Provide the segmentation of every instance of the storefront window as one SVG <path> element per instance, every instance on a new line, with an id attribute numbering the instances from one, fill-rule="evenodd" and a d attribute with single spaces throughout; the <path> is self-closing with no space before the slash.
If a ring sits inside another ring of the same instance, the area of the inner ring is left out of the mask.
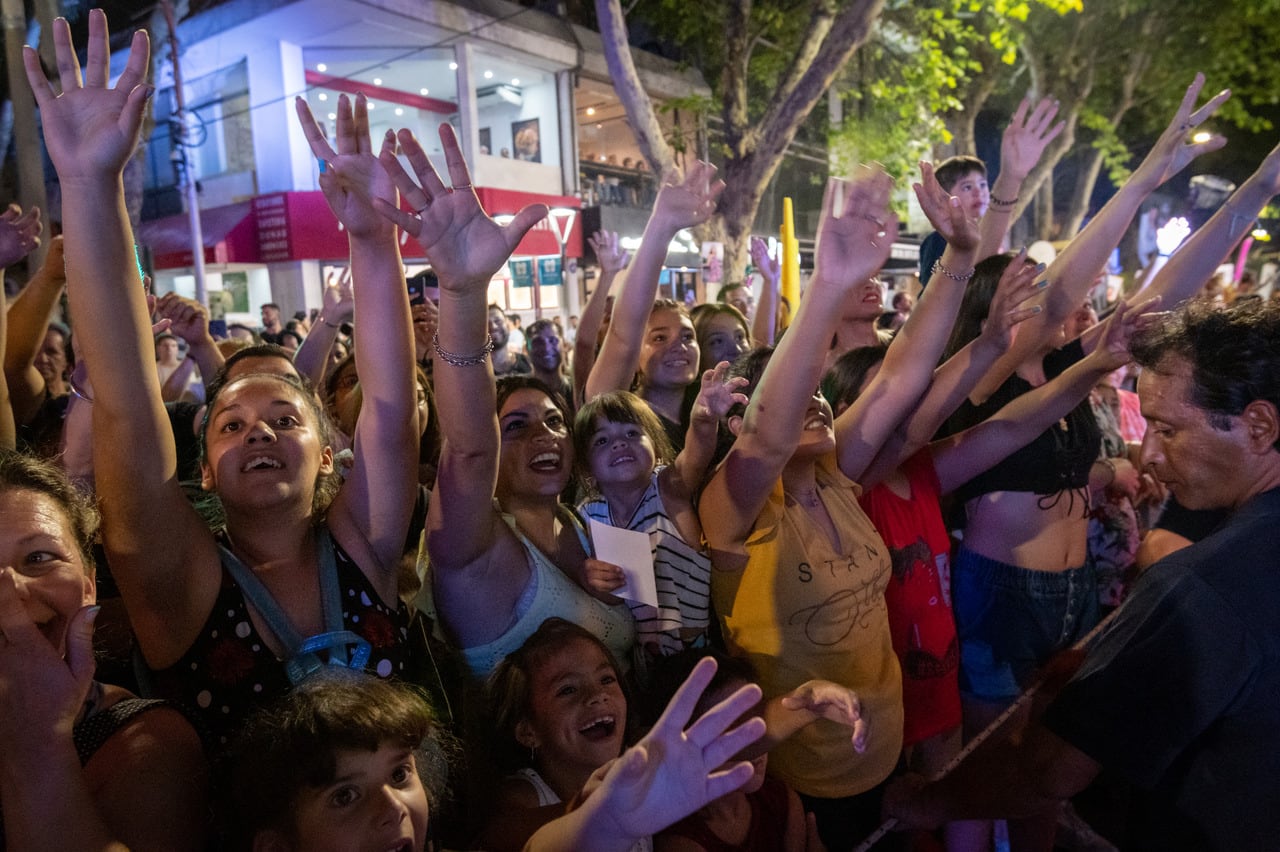
<path id="1" fill-rule="evenodd" d="M 336 104 L 340 96 L 364 93 L 368 99 L 371 136 L 377 145 L 388 129 L 410 128 L 430 155 L 439 152 L 439 125 L 452 122 L 456 127 L 459 113 L 456 70 L 453 48 L 427 48 L 406 46 L 385 48 L 344 48 L 330 47 L 309 49 L 304 52 L 308 104 L 332 142 L 336 129 Z"/>
<path id="2" fill-rule="evenodd" d="M 560 168 L 559 101 L 554 74 L 534 67 L 509 57 L 498 57 L 480 50 L 472 52 L 471 73 L 476 102 L 480 155 Z"/>

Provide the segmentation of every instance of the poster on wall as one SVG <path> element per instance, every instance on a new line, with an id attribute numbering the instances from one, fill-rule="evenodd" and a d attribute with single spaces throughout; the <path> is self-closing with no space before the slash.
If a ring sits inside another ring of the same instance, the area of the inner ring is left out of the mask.
<path id="1" fill-rule="evenodd" d="M 537 163 L 541 162 L 541 151 L 539 118 L 536 117 L 513 122 L 511 126 L 513 145 L 516 159 Z"/>
<path id="2" fill-rule="evenodd" d="M 479 145 L 480 153 L 486 155 L 491 154 L 492 150 L 491 143 L 491 129 L 487 127 L 479 128 Z"/>

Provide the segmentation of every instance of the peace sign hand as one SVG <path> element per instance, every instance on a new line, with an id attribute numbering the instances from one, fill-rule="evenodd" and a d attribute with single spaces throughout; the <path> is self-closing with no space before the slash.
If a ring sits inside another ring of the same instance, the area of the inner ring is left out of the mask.
<path id="1" fill-rule="evenodd" d="M 508 258 L 528 230 L 547 215 L 548 207 L 542 204 L 530 205 L 521 210 L 508 225 L 502 226 L 489 217 L 481 207 L 453 128 L 443 123 L 439 131 L 452 184 L 446 188 L 415 136 L 405 128 L 399 132 L 398 138 L 418 181 L 408 174 L 395 156 L 395 140 L 389 132 L 378 159 L 417 214 L 406 213 L 383 199 L 375 200 L 375 207 L 381 215 L 398 225 L 418 241 L 439 276 L 441 289 L 459 291 L 486 284 Z"/>
<path id="2" fill-rule="evenodd" d="M 1134 173 L 1133 179 L 1148 181 L 1152 187 L 1158 186 L 1180 171 L 1193 160 L 1202 154 L 1219 149 L 1227 143 L 1225 137 L 1213 133 L 1206 141 L 1197 142 L 1188 140 L 1188 134 L 1215 113 L 1220 106 L 1230 97 L 1230 90 L 1223 90 L 1199 109 L 1194 109 L 1195 103 L 1205 83 L 1204 74 L 1197 73 L 1173 118 L 1146 158 Z"/>

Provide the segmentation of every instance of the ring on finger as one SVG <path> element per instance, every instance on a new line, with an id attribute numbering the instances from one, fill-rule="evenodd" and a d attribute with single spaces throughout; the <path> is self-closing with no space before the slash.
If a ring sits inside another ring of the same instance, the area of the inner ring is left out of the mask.
<path id="1" fill-rule="evenodd" d="M 470 183 L 465 183 L 463 184 L 454 185 L 451 187 L 451 191 L 458 191 L 469 190 L 473 189 L 473 185 Z"/>

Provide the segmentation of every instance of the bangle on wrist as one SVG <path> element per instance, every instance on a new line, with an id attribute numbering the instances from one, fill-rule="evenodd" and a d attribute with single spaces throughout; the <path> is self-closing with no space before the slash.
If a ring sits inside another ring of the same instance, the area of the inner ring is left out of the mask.
<path id="1" fill-rule="evenodd" d="M 438 332 L 433 336 L 432 343 L 433 349 L 441 361 L 452 366 L 459 367 L 479 366 L 485 363 L 495 347 L 491 337 L 487 339 L 485 344 L 478 352 L 471 354 L 455 354 L 444 349 L 439 345 Z"/>
<path id="2" fill-rule="evenodd" d="M 932 270 L 932 275 L 940 274 L 952 280 L 963 283 L 969 281 L 973 276 L 975 272 L 975 268 L 971 268 L 966 272 L 962 273 L 958 273 L 945 266 L 939 258 L 935 263 Z"/>
<path id="3" fill-rule="evenodd" d="M 78 398 L 86 402 L 91 404 L 94 402 L 93 397 L 89 395 L 81 388 L 77 384 L 73 376 L 68 378 L 68 384 L 72 393 Z"/>
<path id="4" fill-rule="evenodd" d="M 989 195 L 989 201 L 992 206 L 1008 208 L 1015 207 L 1019 200 L 1018 196 L 1010 200 L 1003 199 L 993 195 Z"/>

